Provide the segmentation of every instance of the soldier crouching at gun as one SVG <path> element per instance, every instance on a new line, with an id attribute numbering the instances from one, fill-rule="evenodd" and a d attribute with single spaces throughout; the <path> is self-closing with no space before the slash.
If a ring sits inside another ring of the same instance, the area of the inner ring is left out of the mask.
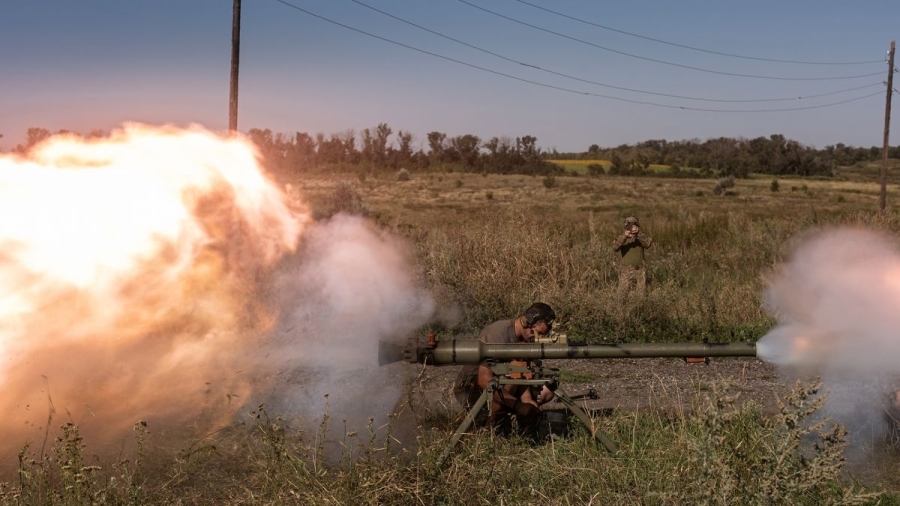
<path id="1" fill-rule="evenodd" d="M 488 425 L 503 430 L 509 430 L 514 414 L 521 427 L 537 422 L 541 415 L 540 406 L 552 400 L 555 396 L 550 386 L 531 387 L 527 385 L 504 385 L 494 393 L 490 404 L 489 419 L 484 409 L 476 418 L 476 423 Z M 485 327 L 479 335 L 479 340 L 487 344 L 513 344 L 534 342 L 537 335 L 549 334 L 555 314 L 552 308 L 545 303 L 537 302 L 524 311 L 522 315 L 512 320 L 500 320 Z M 476 366 L 465 366 L 459 372 L 454 385 L 454 396 L 465 409 L 471 408 L 494 377 L 494 373 L 483 363 Z"/>

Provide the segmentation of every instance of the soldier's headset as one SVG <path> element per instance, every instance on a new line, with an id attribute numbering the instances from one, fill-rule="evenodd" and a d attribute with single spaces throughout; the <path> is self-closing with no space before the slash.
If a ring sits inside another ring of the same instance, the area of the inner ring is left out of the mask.
<path id="1" fill-rule="evenodd" d="M 550 326 L 555 318 L 555 313 L 549 305 L 542 303 L 536 303 L 529 307 L 523 315 L 525 328 L 531 328 L 539 321 L 543 320 Z"/>

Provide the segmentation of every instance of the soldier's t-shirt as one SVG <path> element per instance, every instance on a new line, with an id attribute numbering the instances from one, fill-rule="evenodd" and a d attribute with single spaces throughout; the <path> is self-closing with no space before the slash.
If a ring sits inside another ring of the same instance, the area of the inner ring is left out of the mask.
<path id="1" fill-rule="evenodd" d="M 514 319 L 497 321 L 485 327 L 479 335 L 479 340 L 487 344 L 513 344 L 521 342 L 515 332 Z"/>
<path id="2" fill-rule="evenodd" d="M 465 407 L 472 406 L 481 394 L 481 389 L 477 387 L 478 365 L 469 365 L 461 368 L 454 383 L 454 394 L 460 404 Z M 514 319 L 497 321 L 485 327 L 478 336 L 479 340 L 486 344 L 514 344 L 520 342 L 515 330 Z"/>

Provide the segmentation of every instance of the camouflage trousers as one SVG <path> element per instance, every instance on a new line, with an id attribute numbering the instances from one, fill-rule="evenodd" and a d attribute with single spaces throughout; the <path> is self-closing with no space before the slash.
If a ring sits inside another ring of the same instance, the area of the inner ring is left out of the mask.
<path id="1" fill-rule="evenodd" d="M 618 293 L 623 296 L 630 291 L 641 296 L 644 292 L 646 284 L 646 272 L 643 267 L 625 266 L 621 266 L 619 272 Z"/>

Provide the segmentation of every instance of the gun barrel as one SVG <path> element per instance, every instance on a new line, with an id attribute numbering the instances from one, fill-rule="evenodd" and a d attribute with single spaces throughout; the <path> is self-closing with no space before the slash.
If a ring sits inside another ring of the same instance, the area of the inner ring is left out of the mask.
<path id="1" fill-rule="evenodd" d="M 740 342 L 732 343 L 652 343 L 569 345 L 528 343 L 518 344 L 486 344 L 476 339 L 454 340 L 440 341 L 428 346 L 415 345 L 415 350 L 409 349 L 404 356 L 407 360 L 417 363 L 428 363 L 436 365 L 471 365 L 478 364 L 485 360 L 508 360 L 569 359 L 581 358 L 606 359 L 667 357 L 686 358 L 711 357 L 757 357 L 755 343 Z"/>

